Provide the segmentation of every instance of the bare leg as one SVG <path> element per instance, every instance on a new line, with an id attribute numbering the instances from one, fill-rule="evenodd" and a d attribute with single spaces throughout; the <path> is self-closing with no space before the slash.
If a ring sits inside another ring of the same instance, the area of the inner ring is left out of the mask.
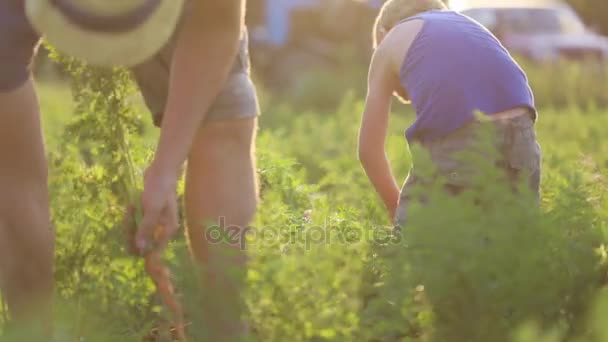
<path id="1" fill-rule="evenodd" d="M 202 127 L 194 143 L 188 163 L 185 195 L 189 242 L 193 256 L 204 267 L 204 287 L 214 298 L 212 306 L 204 308 L 206 312 L 212 311 L 212 321 L 207 323 L 216 330 L 216 340 L 226 341 L 235 340 L 240 325 L 239 308 L 241 277 L 245 269 L 246 256 L 241 244 L 244 230 L 250 223 L 255 213 L 257 202 L 257 186 L 254 150 L 256 126 L 256 118 L 237 120 L 227 120 L 209 123 Z M 217 238 L 220 230 L 234 235 L 226 241 L 219 242 L 211 237 Z"/>
<path id="2" fill-rule="evenodd" d="M 48 317 L 53 288 L 53 235 L 50 226 L 47 174 L 47 166 L 40 123 L 38 103 L 32 81 L 29 81 L 20 88 L 7 93 L 0 93 L 0 115 L 2 122 L 0 126 L 0 188 L 2 192 L 0 199 L 0 287 L 7 303 L 12 317 L 19 323 L 24 323 L 37 318 L 42 318 L 49 322 Z"/>

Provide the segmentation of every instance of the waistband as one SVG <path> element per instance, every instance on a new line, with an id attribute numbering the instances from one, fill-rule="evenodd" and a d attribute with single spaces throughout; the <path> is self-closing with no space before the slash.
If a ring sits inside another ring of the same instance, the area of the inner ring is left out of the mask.
<path id="1" fill-rule="evenodd" d="M 511 109 L 505 111 L 485 116 L 484 120 L 493 121 L 498 121 L 507 119 L 511 119 L 527 115 L 534 120 L 535 114 L 530 108 L 526 107 L 519 107 Z"/>

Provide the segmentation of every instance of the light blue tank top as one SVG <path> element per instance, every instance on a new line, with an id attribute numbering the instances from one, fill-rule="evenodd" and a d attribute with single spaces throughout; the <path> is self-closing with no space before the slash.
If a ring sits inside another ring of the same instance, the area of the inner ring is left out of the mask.
<path id="1" fill-rule="evenodd" d="M 534 121 L 537 115 L 535 108 L 533 95 L 524 72 L 507 51 L 491 33 L 477 22 L 457 12 L 445 10 L 420 13 L 401 22 L 417 19 L 424 19 L 424 25 L 412 44 L 401 68 L 400 75 L 401 86 L 407 91 L 416 113 L 416 121 L 405 131 L 408 142 L 419 141 L 423 142 L 443 137 L 474 119 L 474 112 L 479 111 L 485 114 L 493 114 L 521 106 L 530 108 Z"/>

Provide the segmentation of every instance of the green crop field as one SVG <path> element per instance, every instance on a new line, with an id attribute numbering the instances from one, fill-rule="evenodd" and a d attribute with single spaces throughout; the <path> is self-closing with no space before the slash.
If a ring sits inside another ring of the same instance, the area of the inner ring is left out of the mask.
<path id="1" fill-rule="evenodd" d="M 257 152 L 261 194 L 260 206 L 248 240 L 249 263 L 244 287 L 245 315 L 255 341 L 515 341 L 520 342 L 607 341 L 608 294 L 603 294 L 608 272 L 608 138 L 608 76 L 573 66 L 550 68 L 526 66 L 540 106 L 537 131 L 543 151 L 542 202 L 540 213 L 510 198 L 499 198 L 483 209 L 462 200 L 444 198 L 432 188 L 424 190 L 438 197 L 434 207 L 413 209 L 411 224 L 398 239 L 391 237 L 387 218 L 356 157 L 357 132 L 363 104 L 364 67 L 349 66 L 328 75 L 313 76 L 292 93 L 274 94 L 260 89 L 262 107 Z M 77 68 L 73 98 L 68 83 L 44 80 L 38 83 L 49 159 L 53 225 L 56 232 L 56 313 L 58 341 L 139 341 L 164 315 L 141 261 L 128 256 L 121 220 L 129 189 L 124 180 L 145 167 L 158 135 L 125 73 Z M 188 332 L 194 341 L 206 341 L 206 327 L 198 322 L 207 313 L 197 310 L 199 301 L 213 300 L 213 293 L 198 293 L 188 265 L 184 238 L 180 234 L 166 253 L 188 313 Z M 405 179 L 410 163 L 410 152 L 402 133 L 414 117 L 409 107 L 395 103 L 387 149 L 398 179 Z M 500 190 L 489 182 L 480 187 L 478 196 L 490 196 Z M 4 337 L 8 341 L 27 341 L 27 335 L 17 329 Z M 0 312 L 0 324 L 8 318 L 5 310 Z"/>

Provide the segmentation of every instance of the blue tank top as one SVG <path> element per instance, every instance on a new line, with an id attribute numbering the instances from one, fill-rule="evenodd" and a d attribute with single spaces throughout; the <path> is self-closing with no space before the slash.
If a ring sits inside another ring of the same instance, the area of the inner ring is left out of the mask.
<path id="1" fill-rule="evenodd" d="M 424 25 L 412 44 L 402 65 L 399 76 L 402 87 L 407 91 L 416 113 L 416 120 L 406 131 L 407 141 L 428 141 L 443 137 L 472 120 L 476 110 L 488 115 L 521 106 L 530 108 L 534 119 L 537 115 L 535 108 L 533 95 L 524 72 L 507 51 L 491 33 L 477 22 L 462 14 L 447 10 L 436 10 L 422 13 L 404 20 L 402 22 L 417 19 L 424 19 Z"/>

